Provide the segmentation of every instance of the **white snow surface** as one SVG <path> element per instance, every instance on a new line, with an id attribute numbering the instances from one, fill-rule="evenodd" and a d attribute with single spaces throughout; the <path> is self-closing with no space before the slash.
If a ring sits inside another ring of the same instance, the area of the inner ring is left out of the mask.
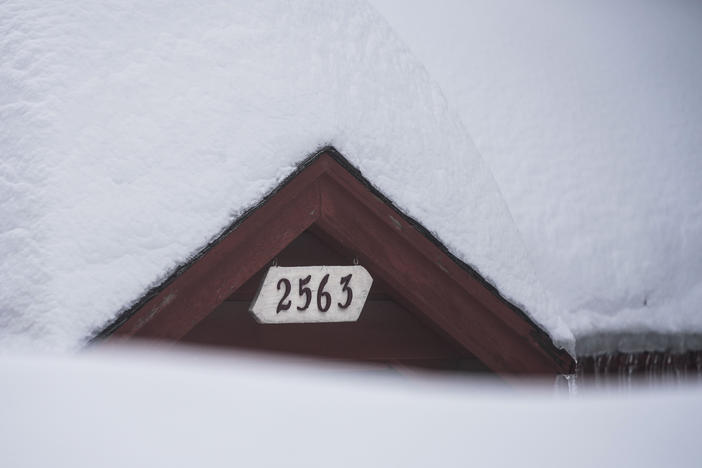
<path id="1" fill-rule="evenodd" d="M 559 310 L 538 284 L 520 237 L 493 178 L 458 119 L 424 69 L 371 6 L 358 2 L 213 1 L 204 6 L 188 1 L 84 1 L 10 0 L 0 3 L 0 313 L 0 348 L 68 349 L 77 347 L 199 250 L 287 176 L 302 159 L 321 146 L 333 144 L 385 194 L 439 237 L 455 255 L 473 266 L 550 333 L 557 345 L 573 350 L 572 335 L 559 316 Z"/>
<path id="2" fill-rule="evenodd" d="M 142 351 L 71 356 L 0 356 L 0 372 L 9 384 L 0 387 L 0 466 L 13 467 L 223 466 L 385 467 L 472 466 L 507 467 L 699 467 L 699 435 L 702 430 L 702 393 L 699 385 L 622 393 L 585 393 L 555 399 L 552 387 L 507 389 L 469 380 L 423 379 L 419 376 L 400 377 L 360 368 L 323 368 L 205 354 L 146 353 Z"/>
<path id="3" fill-rule="evenodd" d="M 563 307 L 563 316 L 575 336 L 578 355 L 620 350 L 702 348 L 702 2 L 674 0 L 567 1 L 453 0 L 417 2 L 371 0 L 426 67 L 458 112 L 496 179 L 535 264 L 538 277 Z"/>

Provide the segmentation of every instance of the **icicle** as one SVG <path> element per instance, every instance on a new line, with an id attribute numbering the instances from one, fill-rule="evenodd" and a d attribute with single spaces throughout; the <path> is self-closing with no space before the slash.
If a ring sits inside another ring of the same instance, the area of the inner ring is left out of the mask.
<path id="1" fill-rule="evenodd" d="M 674 367 L 673 356 L 670 351 L 666 351 L 663 357 L 663 363 L 662 374 L 664 383 L 669 385 L 676 381 L 675 369 Z"/>
<path id="2" fill-rule="evenodd" d="M 636 362 L 637 358 L 636 354 L 632 353 L 626 355 L 625 363 L 622 367 L 620 364 L 620 375 L 624 373 L 624 380 L 625 386 L 629 391 L 631 388 L 632 376 L 636 367 Z"/>
<path id="3" fill-rule="evenodd" d="M 687 381 L 686 363 L 687 359 L 687 354 L 678 354 L 673 357 L 673 371 L 675 379 L 676 384 L 681 385 Z"/>
<path id="4" fill-rule="evenodd" d="M 571 374 L 573 375 L 569 375 L 565 376 L 567 381 L 568 387 L 568 392 L 570 396 L 576 396 L 578 395 L 577 374 Z"/>
<path id="5" fill-rule="evenodd" d="M 614 385 L 616 385 L 616 380 L 614 379 L 614 375 L 612 365 L 614 358 L 615 354 L 606 354 L 604 362 L 605 368 L 604 367 L 605 383 L 605 387 L 608 389 Z"/>
<path id="6" fill-rule="evenodd" d="M 587 375 L 585 370 L 588 362 L 593 358 L 590 357 L 582 357 L 577 359 L 575 368 L 575 372 L 576 378 L 583 382 L 589 382 L 589 377 Z"/>
<path id="7" fill-rule="evenodd" d="M 594 381 L 596 387 L 600 387 L 602 385 L 604 377 L 603 372 L 602 365 L 604 361 L 604 354 L 601 354 L 594 357 L 593 370 L 594 368 L 595 383 Z"/>
<path id="8" fill-rule="evenodd" d="M 643 379 L 643 375 L 645 363 L 645 353 L 642 352 L 635 355 L 634 362 L 634 372 L 637 380 L 636 381 L 639 386 Z"/>
<path id="9" fill-rule="evenodd" d="M 567 388 L 567 376 L 563 374 L 557 374 L 554 380 L 553 388 L 555 396 L 561 396 L 563 392 L 564 388 Z"/>
<path id="10" fill-rule="evenodd" d="M 645 370 L 648 378 L 647 378 L 649 386 L 653 387 L 658 386 L 662 379 L 661 372 L 661 354 L 656 352 L 652 352 L 648 354 L 646 361 L 646 366 Z"/>
<path id="11" fill-rule="evenodd" d="M 633 353 L 600 354 L 596 356 L 580 358 L 576 366 L 575 374 L 579 381 L 580 387 L 591 385 L 596 388 L 603 388 L 625 390 L 630 390 L 637 385 L 642 385 L 650 387 L 658 387 L 663 385 L 682 384 L 692 380 L 697 380 L 702 384 L 702 352 L 677 353 L 671 350 L 665 351 Z"/>
<path id="12" fill-rule="evenodd" d="M 576 396 L 578 392 L 577 389 L 577 374 L 560 374 L 555 377 L 554 383 L 554 393 L 560 397 L 564 389 L 567 389 L 567 395 L 570 397 Z"/>

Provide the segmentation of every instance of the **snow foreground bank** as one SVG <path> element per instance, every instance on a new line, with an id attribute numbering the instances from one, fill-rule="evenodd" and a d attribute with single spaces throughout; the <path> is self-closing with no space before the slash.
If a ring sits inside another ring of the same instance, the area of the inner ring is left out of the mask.
<path id="1" fill-rule="evenodd" d="M 418 377 L 382 375 L 358 368 L 320 368 L 198 353 L 111 350 L 72 356 L 0 356 L 0 371 L 8 385 L 0 386 L 0 466 L 123 466 L 135 464 L 162 466 L 436 466 L 500 466 L 607 467 L 699 466 L 699 435 L 702 430 L 702 391 L 694 387 L 617 395 L 592 394 L 569 398 L 554 398 L 552 388 L 510 390 L 464 380 L 426 381 Z"/>
<path id="2" fill-rule="evenodd" d="M 445 0 L 441 2 L 408 2 L 393 0 L 371 0 L 442 87 L 450 104 L 455 107 L 497 180 L 546 288 L 564 306 L 563 315 L 576 337 L 577 354 L 619 351 L 702 349 L 702 52 L 702 2 L 639 0 L 562 2 L 550 0 L 523 2 L 507 0 Z"/>
<path id="3" fill-rule="evenodd" d="M 281 1 L 210 2 L 206 8 L 191 2 L 154 1 L 56 2 L 25 0 L 0 4 L 0 155 L 0 348 L 75 349 L 199 250 L 288 175 L 302 159 L 321 146 L 332 145 L 342 152 L 366 177 L 408 214 L 423 223 L 457 256 L 472 266 L 549 332 L 555 343 L 572 351 L 574 339 L 536 280 L 518 233 L 492 177 L 457 118 L 449 110 L 439 90 L 378 14 L 364 3 L 322 1 L 300 4 Z"/>

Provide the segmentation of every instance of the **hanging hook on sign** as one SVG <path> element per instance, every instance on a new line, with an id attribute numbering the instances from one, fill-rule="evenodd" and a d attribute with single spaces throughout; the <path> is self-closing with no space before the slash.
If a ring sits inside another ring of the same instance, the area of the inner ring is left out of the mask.
<path id="1" fill-rule="evenodd" d="M 275 257 L 274 258 L 271 262 L 271 266 L 274 267 L 278 266 L 278 259 L 279 258 Z"/>
<path id="2" fill-rule="evenodd" d="M 353 264 L 354 265 L 358 265 L 359 263 L 359 261 L 357 257 L 355 256 L 354 255 Z"/>

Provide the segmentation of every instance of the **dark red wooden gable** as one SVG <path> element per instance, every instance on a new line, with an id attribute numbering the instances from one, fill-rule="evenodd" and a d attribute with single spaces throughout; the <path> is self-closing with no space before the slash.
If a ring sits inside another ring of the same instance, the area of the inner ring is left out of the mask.
<path id="1" fill-rule="evenodd" d="M 552 374 L 572 372 L 574 362 L 566 352 L 555 347 L 549 337 L 520 310 L 507 301 L 475 271 L 455 258 L 417 222 L 402 214 L 335 150 L 329 147 L 305 161 L 298 171 L 201 253 L 99 334 L 97 339 L 117 340 L 140 337 L 316 355 L 326 357 L 475 370 L 488 369 L 501 374 Z M 356 259 L 372 274 L 375 282 L 358 323 L 262 325 L 255 322 L 247 310 L 262 274 L 275 258 L 283 266 L 321 264 L 348 264 Z"/>

